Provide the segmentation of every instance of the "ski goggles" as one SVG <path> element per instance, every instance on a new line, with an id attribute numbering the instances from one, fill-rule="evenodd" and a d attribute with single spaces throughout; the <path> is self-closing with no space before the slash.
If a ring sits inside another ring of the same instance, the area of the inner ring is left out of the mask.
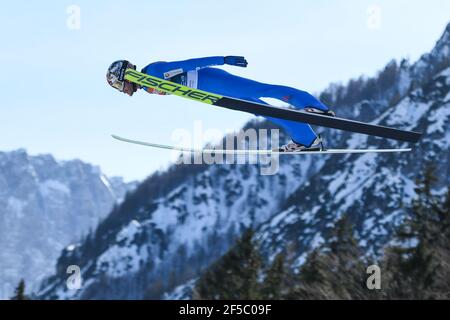
<path id="1" fill-rule="evenodd" d="M 112 83 L 111 84 L 112 87 L 120 91 L 121 92 L 123 92 L 125 85 L 124 81 L 121 81 L 117 80 Z"/>

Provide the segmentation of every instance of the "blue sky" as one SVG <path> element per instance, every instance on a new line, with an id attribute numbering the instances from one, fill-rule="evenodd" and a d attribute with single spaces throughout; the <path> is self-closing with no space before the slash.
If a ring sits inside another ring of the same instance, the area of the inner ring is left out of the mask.
<path id="1" fill-rule="evenodd" d="M 70 2 L 5 2 L 0 13 L 1 60 L 0 151 L 26 148 L 30 154 L 49 153 L 62 160 L 77 158 L 99 165 L 109 175 L 120 175 L 128 180 L 144 178 L 155 170 L 166 167 L 173 157 L 169 152 L 116 142 L 110 137 L 111 133 L 153 142 L 172 143 L 171 136 L 175 129 L 193 130 L 194 122 L 201 120 L 204 129 L 216 129 L 226 132 L 238 128 L 252 117 L 247 114 L 215 108 L 174 97 L 153 96 L 141 92 L 130 98 L 110 88 L 105 81 L 105 71 L 112 61 L 125 57 L 140 67 L 157 60 L 177 60 L 214 55 L 244 55 L 250 64 L 247 69 L 224 67 L 227 71 L 264 82 L 288 85 L 312 92 L 319 92 L 331 82 L 344 81 L 362 74 L 372 75 L 393 58 L 409 58 L 413 61 L 431 49 L 450 20 L 450 0 L 390 0 L 368 1 L 364 0 L 268 1 L 183 1 L 78 1 Z M 80 7 L 80 29 L 69 29 L 67 8 L 70 4 Z"/>

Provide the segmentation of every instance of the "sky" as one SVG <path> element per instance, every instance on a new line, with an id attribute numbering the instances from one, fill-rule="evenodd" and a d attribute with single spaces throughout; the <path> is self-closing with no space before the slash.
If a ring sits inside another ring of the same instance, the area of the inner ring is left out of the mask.
<path id="1" fill-rule="evenodd" d="M 220 1 L 193 0 L 155 1 L 77 1 L 69 2 L 62 1 L 4 2 L 0 13 L 1 63 L 0 92 L 0 152 L 24 148 L 32 155 L 50 153 L 60 160 L 79 159 L 100 166 L 108 176 L 123 176 L 126 181 L 144 178 L 156 170 L 167 168 L 173 159 L 171 152 L 123 143 L 112 139 L 110 134 L 159 143 L 174 144 L 173 133 L 181 129 L 193 132 L 200 124 L 203 130 L 214 130 L 225 133 L 238 129 L 253 116 L 248 114 L 214 107 L 172 96 L 149 95 L 140 91 L 131 98 L 109 87 L 105 80 L 105 72 L 112 61 L 126 58 L 141 68 L 154 61 L 171 61 L 208 56 L 243 55 L 249 63 L 248 68 L 222 67 L 231 73 L 263 82 L 292 86 L 316 94 L 333 82 L 344 82 L 361 74 L 372 76 L 392 59 L 408 58 L 413 61 L 432 49 L 450 19 L 450 0 L 386 0 L 370 1 L 366 0 Z"/>

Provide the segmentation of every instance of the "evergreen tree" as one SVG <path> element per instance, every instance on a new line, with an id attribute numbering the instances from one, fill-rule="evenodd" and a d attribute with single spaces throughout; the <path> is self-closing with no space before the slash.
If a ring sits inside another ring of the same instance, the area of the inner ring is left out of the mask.
<path id="1" fill-rule="evenodd" d="M 300 277 L 301 282 L 308 284 L 323 284 L 326 278 L 324 271 L 325 269 L 323 263 L 323 257 L 319 249 L 315 249 L 309 254 L 308 258 L 304 264 L 301 268 Z"/>
<path id="2" fill-rule="evenodd" d="M 423 299 L 450 298 L 450 281 L 448 275 L 450 271 L 450 207 L 450 195 L 448 190 L 445 198 L 433 194 L 432 190 L 436 181 L 435 170 L 432 165 L 428 165 L 424 172 L 423 178 L 418 180 L 415 190 L 417 195 L 411 206 L 411 212 L 397 232 L 397 239 L 400 244 L 390 249 L 385 263 L 390 267 L 390 280 L 396 279 L 389 285 L 389 295 L 392 297 L 412 299 Z"/>
<path id="3" fill-rule="evenodd" d="M 194 298 L 199 299 L 256 299 L 260 298 L 260 286 L 258 279 L 261 272 L 261 257 L 253 241 L 254 231 L 248 230 L 232 249 L 214 264 L 200 277 L 194 290 Z"/>
<path id="4" fill-rule="evenodd" d="M 294 275 L 294 280 L 286 297 L 288 299 L 326 299 L 331 292 L 327 282 L 328 277 L 329 267 L 326 263 L 324 254 L 320 252 L 321 248 L 317 248 L 309 254 L 305 262 L 301 267 L 298 275 Z"/>
<path id="5" fill-rule="evenodd" d="M 25 282 L 22 278 L 19 283 L 15 290 L 14 296 L 10 298 L 12 299 L 10 300 L 30 300 L 30 299 L 25 293 Z"/>
<path id="6" fill-rule="evenodd" d="M 353 226 L 348 215 L 344 215 L 337 223 L 333 231 L 332 236 L 327 247 L 326 253 L 323 264 L 328 267 L 328 272 L 324 272 L 329 286 L 337 299 L 360 299 L 365 298 L 368 292 L 365 283 L 366 273 L 365 275 L 366 265 L 362 260 L 364 255 L 353 234 Z"/>
<path id="7" fill-rule="evenodd" d="M 349 218 L 345 215 L 337 222 L 328 242 L 310 253 L 306 261 L 300 269 L 298 280 L 298 285 L 291 290 L 288 296 L 291 299 L 360 299 L 365 298 L 368 294 L 365 284 L 365 265 L 361 259 L 363 255 L 353 234 L 353 229 Z"/>
<path id="8" fill-rule="evenodd" d="M 273 299 L 278 300 L 283 298 L 284 292 L 287 285 L 285 281 L 288 271 L 285 264 L 286 262 L 286 258 L 284 253 L 279 253 L 275 258 L 271 265 L 267 271 L 264 281 L 262 285 L 262 299 Z"/>

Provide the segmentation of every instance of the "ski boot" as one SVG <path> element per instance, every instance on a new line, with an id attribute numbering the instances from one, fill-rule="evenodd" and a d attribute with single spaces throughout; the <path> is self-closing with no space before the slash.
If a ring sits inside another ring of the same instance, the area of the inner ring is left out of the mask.
<path id="1" fill-rule="evenodd" d="M 326 116 L 335 117 L 335 112 L 331 110 L 324 111 L 313 107 L 307 107 L 303 109 L 307 112 L 312 113 L 313 113 Z"/>
<path id="2" fill-rule="evenodd" d="M 273 149 L 272 151 L 279 152 L 308 152 L 321 151 L 325 151 L 326 149 L 323 145 L 323 141 L 320 135 L 319 135 L 310 146 L 306 146 L 295 142 L 292 139 L 289 143 L 278 148 Z"/>

